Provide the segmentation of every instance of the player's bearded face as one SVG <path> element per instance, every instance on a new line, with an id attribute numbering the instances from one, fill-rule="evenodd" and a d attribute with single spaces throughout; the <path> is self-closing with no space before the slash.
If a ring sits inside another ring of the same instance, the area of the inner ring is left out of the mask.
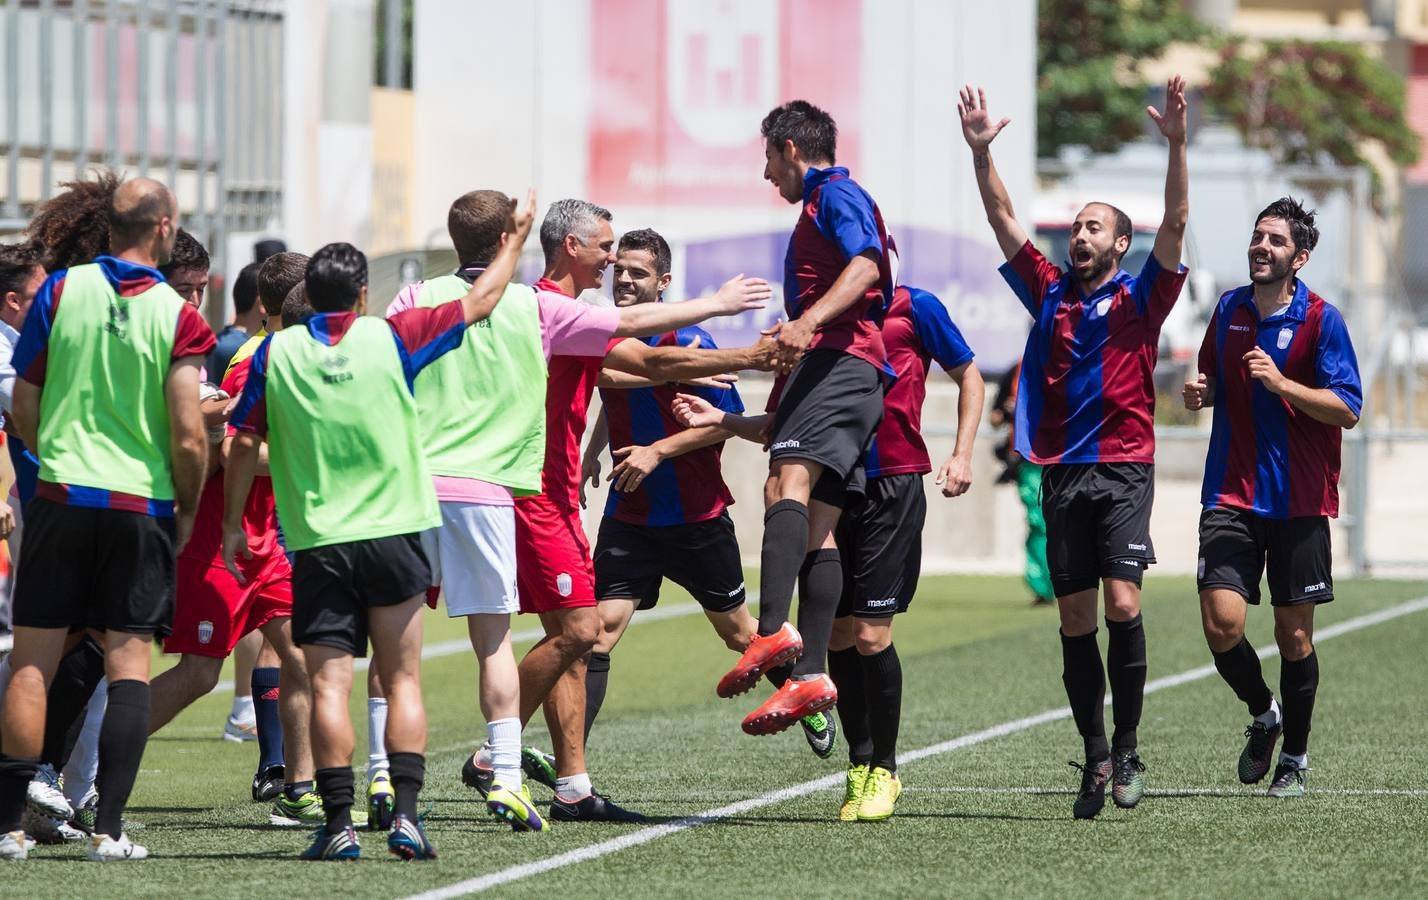
<path id="1" fill-rule="evenodd" d="M 1070 261 L 1075 274 L 1082 282 L 1095 282 L 1118 264 L 1118 249 L 1114 231 L 1114 222 L 1110 215 L 1103 213 L 1099 207 L 1087 207 L 1077 217 L 1073 225 L 1068 249 Z"/>
<path id="2" fill-rule="evenodd" d="M 616 307 L 625 307 L 641 303 L 655 302 L 658 298 L 658 277 L 655 273 L 655 266 L 650 254 L 643 250 L 627 250 L 618 254 L 613 270 L 613 297 Z"/>
<path id="3" fill-rule="evenodd" d="M 1276 218 L 1266 218 L 1257 222 L 1251 238 L 1248 257 L 1250 279 L 1253 283 L 1266 284 L 1282 281 L 1293 273 L 1296 253 L 1288 223 Z"/>

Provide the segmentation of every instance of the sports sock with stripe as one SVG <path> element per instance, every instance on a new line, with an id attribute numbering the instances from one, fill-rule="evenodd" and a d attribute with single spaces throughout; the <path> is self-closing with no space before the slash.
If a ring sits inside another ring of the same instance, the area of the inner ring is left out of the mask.
<path id="1" fill-rule="evenodd" d="M 1110 752 L 1105 733 L 1103 707 L 1105 691 L 1105 674 L 1096 637 L 1098 631 L 1094 630 L 1087 634 L 1074 637 L 1061 634 L 1063 654 L 1063 682 L 1076 725 L 1084 743 L 1086 760 L 1096 762 L 1107 759 Z"/>
<path id="2" fill-rule="evenodd" d="M 494 772 L 493 782 L 510 790 L 519 790 L 522 780 L 520 762 L 521 723 L 517 716 L 490 721 L 487 725 L 488 740 L 486 750 L 489 762 Z"/>
<path id="3" fill-rule="evenodd" d="M 778 631 L 789 618 L 793 594 L 806 553 L 809 523 L 807 506 L 797 501 L 785 499 L 775 503 L 765 513 L 761 555 L 759 635 L 769 635 Z"/>
<path id="4" fill-rule="evenodd" d="M 867 699 L 867 716 L 872 742 L 871 764 L 896 773 L 896 750 L 900 721 L 903 679 L 900 659 L 892 643 L 878 653 L 860 657 Z"/>
<path id="5" fill-rule="evenodd" d="M 1134 751 L 1137 746 L 1137 730 L 1142 714 L 1147 666 L 1146 643 L 1142 614 L 1137 614 L 1133 619 L 1122 622 L 1106 619 L 1108 631 L 1108 645 L 1106 668 L 1112 696 L 1113 729 L 1112 748 L 1118 752 Z"/>
<path id="6" fill-rule="evenodd" d="M 829 650 L 828 655 L 828 672 L 838 690 L 837 714 L 842 725 L 843 735 L 847 745 L 850 763 L 856 765 L 867 765 L 872 761 L 873 743 L 868 720 L 864 674 L 861 660 L 855 646 L 841 650 Z"/>
<path id="7" fill-rule="evenodd" d="M 1273 694 L 1264 679 L 1260 660 L 1247 638 L 1242 638 L 1238 643 L 1226 651 L 1212 654 L 1217 671 L 1240 700 L 1245 703 L 1251 715 L 1258 717 L 1269 711 L 1274 701 Z"/>
<path id="8" fill-rule="evenodd" d="M 284 765 L 283 732 L 279 711 L 280 703 L 280 667 L 255 667 L 252 672 L 251 683 L 259 751 L 259 772 L 271 767 Z"/>
<path id="9" fill-rule="evenodd" d="M 610 668 L 610 654 L 593 651 L 588 656 L 586 680 L 586 704 L 584 726 L 584 734 L 587 742 L 593 725 L 605 698 Z"/>
<path id="10" fill-rule="evenodd" d="M 1307 745 L 1319 678 L 1319 670 L 1316 650 L 1312 650 L 1307 656 L 1299 660 L 1282 659 L 1280 681 L 1283 715 L 1283 737 L 1282 752 L 1286 755 L 1295 757 L 1304 756 L 1307 752 Z"/>
<path id="11" fill-rule="evenodd" d="M 352 826 L 351 811 L 354 793 L 354 777 L 350 766 L 317 769 L 315 773 L 318 793 L 322 797 L 327 834 L 336 834 Z"/>
<path id="12" fill-rule="evenodd" d="M 799 578 L 798 630 L 803 639 L 804 653 L 794 664 L 793 677 L 797 678 L 821 674 L 826 670 L 828 644 L 842 591 L 843 577 L 841 558 L 838 549 L 829 548 L 807 553 Z"/>
<path id="13" fill-rule="evenodd" d="M 131 793 L 147 743 L 151 696 L 149 683 L 137 680 L 122 680 L 108 684 L 108 703 L 100 733 L 97 785 L 99 795 L 94 834 L 107 834 L 117 839 L 122 834 L 122 813 Z"/>
<path id="14" fill-rule="evenodd" d="M 395 796 L 395 813 L 416 821 L 418 796 L 424 784 L 425 762 L 423 754 L 408 752 L 393 752 L 389 754 L 390 774 Z"/>

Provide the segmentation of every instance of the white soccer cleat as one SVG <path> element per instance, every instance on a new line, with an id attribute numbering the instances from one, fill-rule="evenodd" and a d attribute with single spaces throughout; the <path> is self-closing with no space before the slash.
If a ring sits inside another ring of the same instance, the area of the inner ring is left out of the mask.
<path id="1" fill-rule="evenodd" d="M 0 836 L 0 860 L 23 860 L 27 859 L 29 849 L 33 846 L 33 842 L 28 840 L 23 831 L 13 831 Z"/>
<path id="2" fill-rule="evenodd" d="M 88 859 L 92 861 L 108 862 L 113 861 L 141 860 L 148 857 L 148 850 L 142 846 L 132 843 L 125 834 L 116 839 L 106 834 L 91 835 Z"/>
<path id="3" fill-rule="evenodd" d="M 67 820 L 73 816 L 73 810 L 60 788 L 59 778 L 52 766 L 41 764 L 27 787 L 27 802 L 33 810 L 51 818 Z"/>
<path id="4" fill-rule="evenodd" d="M 22 818 L 22 829 L 39 844 L 58 844 L 85 839 L 88 835 L 81 830 L 72 826 L 66 821 L 49 817 L 27 807 Z"/>
<path id="5" fill-rule="evenodd" d="M 256 741 L 258 738 L 256 724 L 256 720 L 242 720 L 229 716 L 226 721 L 222 739 L 229 742 L 243 742 Z"/>

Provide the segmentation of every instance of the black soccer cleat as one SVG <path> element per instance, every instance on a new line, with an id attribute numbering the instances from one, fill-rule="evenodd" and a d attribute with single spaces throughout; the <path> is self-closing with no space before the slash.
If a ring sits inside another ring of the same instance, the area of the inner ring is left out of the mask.
<path id="1" fill-rule="evenodd" d="M 1141 800 L 1145 792 L 1145 778 L 1146 766 L 1134 750 L 1115 753 L 1113 757 L 1112 798 L 1117 807 L 1125 809 L 1134 808 Z"/>
<path id="2" fill-rule="evenodd" d="M 255 774 L 252 784 L 252 797 L 255 802 L 268 802 L 277 797 L 284 787 L 285 769 L 283 765 L 277 765 L 260 770 Z"/>
<path id="3" fill-rule="evenodd" d="M 635 824 L 650 821 L 646 816 L 620 807 L 597 792 L 592 791 L 590 795 L 574 803 L 568 803 L 556 798 L 551 801 L 549 818 L 553 821 L 578 822 L 609 822 Z"/>
<path id="4" fill-rule="evenodd" d="M 1238 767 L 1238 777 L 1243 784 L 1255 784 L 1261 781 L 1270 770 L 1274 757 L 1275 746 L 1282 731 L 1282 723 L 1277 723 L 1272 727 L 1268 727 L 1257 721 L 1253 721 L 1245 730 L 1247 742 L 1239 758 Z"/>
<path id="5" fill-rule="evenodd" d="M 461 777 L 463 784 L 475 790 L 484 798 L 488 795 L 492 787 L 494 779 L 494 769 L 476 766 L 474 754 L 467 757 L 462 768 Z"/>
<path id="6" fill-rule="evenodd" d="M 1078 763 L 1073 761 L 1067 764 L 1083 772 L 1080 788 L 1073 806 L 1073 817 L 1079 820 L 1092 819 L 1104 808 L 1106 785 L 1112 776 L 1113 766 L 1110 757 L 1096 762 Z"/>

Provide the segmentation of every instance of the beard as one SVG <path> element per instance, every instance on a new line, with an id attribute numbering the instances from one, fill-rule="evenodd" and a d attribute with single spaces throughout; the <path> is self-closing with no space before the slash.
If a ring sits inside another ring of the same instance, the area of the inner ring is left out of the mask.
<path id="1" fill-rule="evenodd" d="M 1118 265 L 1118 259 L 1113 247 L 1098 254 L 1094 254 L 1086 270 L 1075 269 L 1075 275 L 1085 283 L 1096 282 L 1109 272 L 1113 271 Z"/>
<path id="2" fill-rule="evenodd" d="M 1291 273 L 1291 262 L 1287 260 L 1280 262 L 1271 257 L 1269 264 L 1269 269 L 1266 274 L 1256 275 L 1253 268 L 1253 263 L 1251 263 L 1250 276 L 1251 282 L 1257 284 L 1272 284 L 1286 279 Z"/>

